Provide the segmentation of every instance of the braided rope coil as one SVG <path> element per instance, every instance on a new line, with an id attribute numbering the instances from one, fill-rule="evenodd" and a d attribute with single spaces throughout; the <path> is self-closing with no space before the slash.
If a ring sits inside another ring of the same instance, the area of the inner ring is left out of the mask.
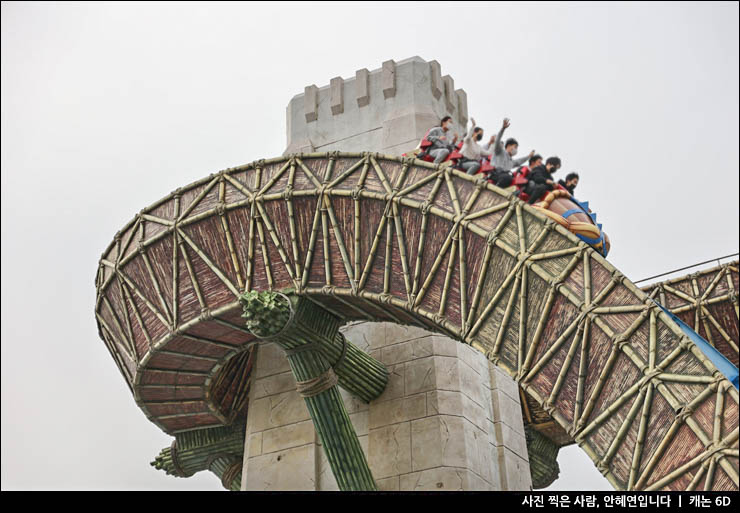
<path id="1" fill-rule="evenodd" d="M 300 381 L 296 383 L 296 390 L 302 397 L 306 398 L 313 397 L 337 385 L 338 379 L 332 368 L 330 366 L 329 369 L 319 376 L 313 379 L 304 381 Z"/>

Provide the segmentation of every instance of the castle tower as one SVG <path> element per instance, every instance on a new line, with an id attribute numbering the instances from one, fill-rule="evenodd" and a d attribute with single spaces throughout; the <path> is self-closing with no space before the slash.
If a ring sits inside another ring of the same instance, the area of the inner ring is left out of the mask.
<path id="1" fill-rule="evenodd" d="M 518 385 L 510 376 L 488 361 L 483 354 L 452 339 L 419 328 L 387 323 L 358 322 L 341 328 L 344 335 L 389 369 L 389 381 L 384 393 L 367 405 L 342 390 L 345 407 L 357 434 L 379 490 L 530 490 L 532 486 Z M 399 155 L 415 148 L 425 133 L 447 114 L 453 117 L 456 132 L 462 137 L 468 120 L 466 92 L 455 88 L 452 76 L 442 76 L 439 63 L 414 57 L 396 63 L 390 59 L 377 70 L 360 69 L 352 78 L 335 77 L 325 87 L 306 86 L 303 94 L 296 95 L 287 105 L 287 154 L 335 151 L 352 152 L 367 151 Z M 334 490 L 338 488 L 303 399 L 299 394 L 284 352 L 273 343 L 259 346 L 250 390 L 242 475 L 242 490 Z"/>
<path id="2" fill-rule="evenodd" d="M 384 62 L 381 68 L 370 72 L 366 69 L 358 70 L 353 78 L 334 77 L 325 87 L 306 86 L 303 93 L 294 97 L 287 106 L 287 147 L 285 153 L 340 151 L 371 151 L 394 155 L 400 155 L 414 148 L 429 129 L 439 123 L 440 117 L 452 115 L 458 135 L 462 138 L 468 120 L 467 96 L 464 90 L 454 88 L 454 79 L 448 75 L 442 76 L 440 64 L 435 61 L 427 62 L 416 56 L 396 63 L 392 60 Z"/>

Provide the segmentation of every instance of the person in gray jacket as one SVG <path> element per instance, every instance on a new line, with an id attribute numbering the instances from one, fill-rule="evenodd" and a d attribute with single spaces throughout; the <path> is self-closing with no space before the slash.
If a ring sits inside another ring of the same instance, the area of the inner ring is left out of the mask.
<path id="1" fill-rule="evenodd" d="M 438 126 L 430 130 L 426 137 L 432 144 L 431 149 L 427 153 L 434 158 L 434 163 L 438 163 L 443 162 L 454 149 L 454 145 L 457 138 L 452 136 L 451 131 L 453 123 L 451 116 L 446 116 L 442 118 L 439 128 Z"/>
<path id="2" fill-rule="evenodd" d="M 503 188 L 510 186 L 513 180 L 511 172 L 512 169 L 521 165 L 534 155 L 536 151 L 532 150 L 528 155 L 518 158 L 512 158 L 517 154 L 518 148 L 518 142 L 513 138 L 509 138 L 504 145 L 503 138 L 503 133 L 510 125 L 509 119 L 505 117 L 502 127 L 496 137 L 493 151 L 492 164 L 495 168 L 492 177 L 496 185 Z"/>

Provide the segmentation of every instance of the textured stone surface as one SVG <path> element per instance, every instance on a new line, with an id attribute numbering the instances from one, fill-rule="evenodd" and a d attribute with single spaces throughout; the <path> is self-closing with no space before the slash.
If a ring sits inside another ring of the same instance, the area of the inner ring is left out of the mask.
<path id="1" fill-rule="evenodd" d="M 333 115 L 337 115 L 343 113 L 344 109 L 344 80 L 340 77 L 336 77 L 330 80 L 330 101 L 331 111 Z"/>
<path id="2" fill-rule="evenodd" d="M 466 419 L 463 419 L 462 427 L 463 425 L 466 453 L 466 467 L 481 477 L 487 473 L 482 467 L 484 461 L 479 450 L 483 441 L 489 441 L 489 434 L 481 430 L 476 427 Z"/>
<path id="3" fill-rule="evenodd" d="M 467 113 L 466 96 L 454 90 L 454 83 L 448 75 L 442 80 L 440 66 L 436 61 L 428 62 L 417 56 L 396 62 L 390 60 L 383 62 L 380 68 L 370 71 L 364 68 L 357 71 L 354 76 L 343 79 L 341 108 L 338 98 L 338 79 L 322 87 L 310 86 L 290 101 L 286 110 L 288 143 L 285 154 L 303 151 L 372 151 L 400 155 L 416 147 L 421 137 L 445 115 L 453 115 L 455 124 L 463 131 L 466 119 L 458 119 L 458 112 Z"/>
<path id="4" fill-rule="evenodd" d="M 357 435 L 360 437 L 368 435 L 369 429 L 369 412 L 367 410 L 348 415 L 355 429 Z"/>
<path id="5" fill-rule="evenodd" d="M 306 122 L 315 122 L 318 118 L 318 88 L 314 85 L 306 86 L 304 92 L 304 113 Z"/>
<path id="6" fill-rule="evenodd" d="M 254 434 L 250 435 L 249 444 L 249 451 L 247 452 L 250 457 L 257 456 L 262 454 L 262 432 L 254 433 Z"/>
<path id="7" fill-rule="evenodd" d="M 382 402 L 373 405 L 369 412 L 369 428 L 372 429 L 379 427 L 420 418 L 426 416 L 426 395 L 422 393 L 413 396 L 400 398 Z"/>
<path id="8" fill-rule="evenodd" d="M 400 491 L 400 479 L 399 475 L 394 477 L 377 480 L 376 482 L 379 491 Z"/>
<path id="9" fill-rule="evenodd" d="M 500 483 L 494 480 L 498 475 L 494 473 L 494 468 L 497 464 L 493 457 L 493 447 L 491 444 L 491 437 L 489 433 L 479 429 L 478 432 L 479 436 L 475 437 L 476 443 L 473 449 L 478 455 L 479 470 L 476 471 L 484 481 L 494 487 L 498 485 L 500 489 Z"/>
<path id="10" fill-rule="evenodd" d="M 463 394 L 463 399 L 462 403 L 463 407 L 463 416 L 475 426 L 479 429 L 485 432 L 489 431 L 491 421 L 489 419 L 485 409 Z"/>
<path id="11" fill-rule="evenodd" d="M 389 375 L 388 382 L 384 391 L 374 402 L 378 403 L 394 399 L 400 398 L 404 396 L 405 382 L 405 364 L 401 364 L 388 367 Z"/>
<path id="12" fill-rule="evenodd" d="M 382 348 L 386 343 L 386 333 L 390 326 L 388 323 L 358 323 L 341 329 L 347 338 L 353 341 L 356 346 L 368 352 Z"/>
<path id="13" fill-rule="evenodd" d="M 518 433 L 506 424 L 502 422 L 494 423 L 497 441 L 496 445 L 500 445 L 505 447 L 513 452 L 524 460 L 527 460 L 527 449 L 525 435 Z"/>
<path id="14" fill-rule="evenodd" d="M 251 396 L 257 399 L 280 393 L 295 390 L 296 386 L 296 382 L 291 371 L 286 372 L 261 378 L 255 379 L 251 385 L 254 395 Z"/>
<path id="15" fill-rule="evenodd" d="M 499 459 L 499 452 L 503 450 L 502 448 L 494 446 L 492 443 L 487 446 L 486 452 L 491 463 L 490 469 L 491 473 L 490 482 L 494 491 L 504 491 L 508 490 L 505 484 L 503 476 L 505 473 L 505 467 L 502 466 L 502 463 Z"/>
<path id="16" fill-rule="evenodd" d="M 250 406 L 248 420 L 254 419 L 253 428 L 255 432 L 299 422 L 310 419 L 309 413 L 303 398 L 299 396 L 296 392 L 292 391 L 250 401 Z"/>
<path id="17" fill-rule="evenodd" d="M 357 71 L 355 79 L 356 90 L 355 94 L 358 107 L 363 107 L 369 105 L 370 101 L 368 82 L 369 71 L 365 68 Z"/>
<path id="18" fill-rule="evenodd" d="M 416 471 L 443 466 L 466 467 L 468 456 L 466 449 L 465 430 L 465 419 L 460 417 L 438 415 L 413 421 L 411 425 L 412 453 L 412 469 Z"/>
<path id="19" fill-rule="evenodd" d="M 468 491 L 474 489 L 470 487 L 470 472 L 462 468 L 457 468 L 442 467 L 411 473 L 400 477 L 400 489 L 404 491 Z M 474 488 L 479 491 L 482 488 Z"/>
<path id="20" fill-rule="evenodd" d="M 262 453 L 265 454 L 285 449 L 301 446 L 314 442 L 315 435 L 315 431 L 312 420 L 290 424 L 262 432 Z"/>
<path id="21" fill-rule="evenodd" d="M 485 399 L 484 392 L 485 384 L 483 379 L 469 366 L 462 361 L 458 367 L 459 374 L 460 390 L 469 398 L 476 402 L 481 408 L 485 408 Z"/>
<path id="22" fill-rule="evenodd" d="M 400 343 L 384 347 L 381 351 L 381 360 L 387 365 L 392 365 L 405 362 L 414 359 L 413 356 L 412 342 L 410 341 Z"/>
<path id="23" fill-rule="evenodd" d="M 259 344 L 257 353 L 260 363 L 254 370 L 255 374 L 253 378 L 257 379 L 286 372 L 290 372 L 290 367 L 284 352 L 276 345 L 271 343 L 269 344 Z"/>
<path id="24" fill-rule="evenodd" d="M 339 390 L 344 402 L 344 406 L 347 413 L 351 415 L 351 414 L 363 411 L 367 411 L 369 407 L 368 403 L 366 403 L 362 400 L 352 395 L 348 392 L 340 387 Z"/>
<path id="25" fill-rule="evenodd" d="M 426 357 L 406 363 L 405 376 L 405 392 L 407 395 L 430 391 L 436 388 L 435 369 L 435 361 L 434 357 Z"/>
<path id="26" fill-rule="evenodd" d="M 385 120 L 382 129 L 382 137 L 383 153 L 394 154 L 390 149 L 398 146 L 400 142 L 410 139 L 414 144 L 409 148 L 404 148 L 404 152 L 415 147 L 428 130 L 439 123 L 439 119 L 435 113 L 429 109 L 416 106 L 406 108 L 401 108 L 393 112 L 393 116 Z"/>
<path id="27" fill-rule="evenodd" d="M 467 95 L 465 91 L 461 89 L 455 91 L 457 97 L 458 103 L 458 117 L 461 124 L 463 127 L 467 122 L 468 118 L 467 101 Z"/>
<path id="28" fill-rule="evenodd" d="M 531 490 L 531 476 L 528 462 L 518 456 L 508 449 L 506 447 L 499 449 L 499 464 L 502 470 L 502 478 L 504 489 L 511 491 L 522 491 Z"/>
<path id="29" fill-rule="evenodd" d="M 452 391 L 461 391 L 460 382 L 460 370 L 459 372 L 460 363 L 456 357 L 435 356 L 434 358 L 436 385 L 437 389 Z"/>
<path id="30" fill-rule="evenodd" d="M 490 389 L 489 362 L 484 355 L 469 345 L 457 342 L 455 342 L 457 350 L 458 357 L 480 376 L 483 381 L 485 381 Z"/>
<path id="31" fill-rule="evenodd" d="M 434 355 L 434 346 L 432 337 L 425 337 L 420 339 L 414 339 L 383 347 L 381 353 L 380 357 L 385 365 L 392 365 L 422 358 Z"/>
<path id="32" fill-rule="evenodd" d="M 489 364 L 491 383 L 491 390 L 500 390 L 501 392 L 506 394 L 520 405 L 520 398 L 518 390 L 518 384 L 504 371 L 492 364 Z"/>
<path id="33" fill-rule="evenodd" d="M 442 82 L 441 73 L 441 66 L 436 60 L 432 60 L 429 64 L 430 64 L 430 81 L 432 92 L 432 94 L 435 99 L 439 99 L 442 94 L 444 86 Z"/>
<path id="34" fill-rule="evenodd" d="M 432 336 L 431 333 L 421 328 L 410 326 L 399 325 L 387 323 L 382 323 L 386 326 L 385 333 L 385 340 L 384 345 L 388 345 L 395 344 L 410 340 L 414 340 Z"/>
<path id="35" fill-rule="evenodd" d="M 435 415 L 439 414 L 448 415 L 463 416 L 463 404 L 464 396 L 461 392 L 457 392 L 442 390 L 435 390 L 427 393 L 427 408 L 429 415 Z"/>
<path id="36" fill-rule="evenodd" d="M 454 81 L 450 75 L 445 75 L 442 79 L 444 86 L 444 91 L 445 103 L 446 107 L 449 112 L 454 112 L 456 109 L 457 97 L 454 91 Z"/>
<path id="37" fill-rule="evenodd" d="M 405 474 L 411 472 L 411 425 L 409 421 L 375 429 L 371 429 L 369 433 L 369 446 L 368 461 L 375 480 Z"/>
<path id="38" fill-rule="evenodd" d="M 433 345 L 433 354 L 439 356 L 450 356 L 454 357 L 457 356 L 458 347 L 459 343 L 447 337 L 436 335 L 432 337 Z"/>
<path id="39" fill-rule="evenodd" d="M 496 399 L 492 401 L 493 422 L 502 422 L 521 434 L 524 435 L 523 423 L 521 413 L 521 405 L 512 399 L 506 394 L 501 393 L 496 395 Z"/>
<path id="40" fill-rule="evenodd" d="M 332 472 L 326 455 L 321 444 L 317 442 L 316 449 L 316 459 L 318 460 L 317 467 L 317 485 L 316 489 L 320 491 L 339 491 L 339 488 Z"/>
<path id="41" fill-rule="evenodd" d="M 300 447 L 268 454 L 249 459 L 247 469 L 246 491 L 276 491 L 280 490 L 311 491 L 316 489 L 316 468 L 314 443 Z"/>
<path id="42" fill-rule="evenodd" d="M 396 63 L 392 60 L 383 62 L 382 67 L 382 87 L 384 98 L 388 99 L 394 97 L 396 93 Z"/>

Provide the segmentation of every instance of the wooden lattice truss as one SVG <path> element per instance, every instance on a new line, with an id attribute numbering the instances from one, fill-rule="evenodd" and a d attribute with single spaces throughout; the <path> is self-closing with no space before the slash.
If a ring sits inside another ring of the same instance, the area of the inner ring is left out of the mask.
<path id="1" fill-rule="evenodd" d="M 654 283 L 641 289 L 651 297 L 657 300 L 699 333 L 736 366 L 738 366 L 738 326 L 740 325 L 738 311 L 738 262 L 735 261 L 659 283 Z M 538 404 L 536 400 L 520 389 L 525 428 L 535 429 L 557 447 L 563 447 L 576 443 L 567 432 Z M 551 480 L 557 476 L 557 464 L 546 470 Z M 548 486 L 552 481 L 544 481 L 542 487 Z"/>
<path id="2" fill-rule="evenodd" d="M 256 340 L 242 325 L 238 295 L 246 290 L 293 289 L 341 319 L 381 320 L 424 327 L 470 344 L 511 375 L 584 450 L 616 489 L 738 489 L 738 392 L 654 303 L 591 248 L 510 194 L 457 171 L 413 160 L 376 154 L 331 154 L 290 155 L 226 170 L 177 191 L 139 213 L 118 235 L 102 256 L 97 277 L 96 315 L 100 333 L 145 414 L 166 432 L 173 433 L 226 424 L 244 414 L 250 349 Z M 235 378 L 224 379 L 224 369 Z"/>
<path id="3" fill-rule="evenodd" d="M 740 316 L 738 301 L 738 261 L 729 263 L 649 286 L 643 289 L 648 295 L 658 301 L 692 328 L 720 352 L 737 367 L 740 362 L 738 347 Z"/>

